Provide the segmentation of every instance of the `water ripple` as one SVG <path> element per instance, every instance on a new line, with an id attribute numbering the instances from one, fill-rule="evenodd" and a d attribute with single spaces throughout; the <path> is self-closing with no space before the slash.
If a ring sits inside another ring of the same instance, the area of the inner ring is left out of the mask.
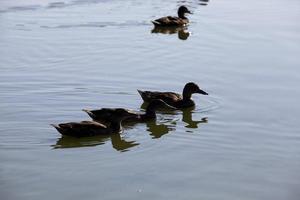
<path id="1" fill-rule="evenodd" d="M 79 24 L 68 24 L 53 26 L 48 26 L 44 25 L 40 27 L 42 28 L 53 29 L 57 29 L 74 28 L 93 28 L 116 27 L 121 27 L 138 26 L 148 26 L 149 24 L 149 22 L 143 21 L 145 22 L 133 21 L 126 21 L 128 22 L 123 22 L 119 23 L 115 22 L 94 22 Z"/>

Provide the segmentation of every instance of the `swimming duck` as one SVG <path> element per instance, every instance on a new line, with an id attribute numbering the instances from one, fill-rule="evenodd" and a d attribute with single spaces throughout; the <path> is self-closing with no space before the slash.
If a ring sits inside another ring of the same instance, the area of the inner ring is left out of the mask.
<path id="1" fill-rule="evenodd" d="M 122 127 L 121 124 L 122 120 L 128 118 L 133 117 L 136 115 L 135 114 L 128 111 L 124 111 L 123 109 L 116 109 L 116 110 L 111 119 L 110 127 L 102 124 L 98 122 L 90 121 L 75 122 L 63 123 L 57 125 L 53 124 L 51 124 L 53 127 L 57 129 L 57 131 L 63 135 L 65 135 L 77 137 L 86 137 L 98 135 L 105 135 L 114 133 L 118 133 L 122 131 Z"/>
<path id="2" fill-rule="evenodd" d="M 162 100 L 158 99 L 155 99 L 149 103 L 146 109 L 146 112 L 142 114 L 140 113 L 135 113 L 131 111 L 121 108 L 117 108 L 118 109 L 113 108 L 104 108 L 97 110 L 91 110 L 83 109 L 83 111 L 87 113 L 93 120 L 98 121 L 105 123 L 109 123 L 113 118 L 116 114 L 116 110 L 121 109 L 125 112 L 132 112 L 132 117 L 130 117 L 124 120 L 124 121 L 129 122 L 142 122 L 156 118 L 156 109 L 163 106 L 174 109 L 177 109 L 167 104 Z"/>
<path id="3" fill-rule="evenodd" d="M 172 106 L 178 108 L 184 108 L 191 107 L 195 105 L 194 101 L 191 98 L 192 94 L 197 93 L 205 95 L 209 95 L 205 91 L 201 90 L 198 85 L 192 82 L 188 82 L 185 86 L 181 95 L 177 93 L 172 92 L 168 92 L 148 91 L 144 91 L 138 90 L 139 93 L 144 101 L 147 102 L 151 101 L 155 99 L 160 99 Z"/>
<path id="4" fill-rule="evenodd" d="M 188 24 L 189 22 L 188 18 L 186 17 L 185 16 L 186 13 L 192 14 L 188 9 L 188 8 L 184 6 L 180 6 L 177 13 L 178 13 L 178 17 L 170 16 L 163 17 L 155 20 L 151 22 L 156 26 L 184 26 Z"/>

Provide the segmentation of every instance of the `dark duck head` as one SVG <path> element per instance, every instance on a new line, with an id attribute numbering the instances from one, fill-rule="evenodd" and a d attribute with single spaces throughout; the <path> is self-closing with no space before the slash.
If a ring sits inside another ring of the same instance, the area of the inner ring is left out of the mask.
<path id="1" fill-rule="evenodd" d="M 186 13 L 192 14 L 193 13 L 189 10 L 188 9 L 186 6 L 180 6 L 178 10 L 178 17 L 182 19 L 187 19 L 185 16 Z"/>
<path id="2" fill-rule="evenodd" d="M 190 82 L 186 84 L 183 90 L 183 99 L 186 100 L 190 99 L 192 95 L 192 94 L 197 93 L 205 95 L 207 95 L 209 94 L 204 91 L 200 89 L 198 85 L 192 82 Z"/>

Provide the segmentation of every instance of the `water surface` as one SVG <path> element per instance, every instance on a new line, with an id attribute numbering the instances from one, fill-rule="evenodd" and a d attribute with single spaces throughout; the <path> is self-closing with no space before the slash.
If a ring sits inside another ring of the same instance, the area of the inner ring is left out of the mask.
<path id="1" fill-rule="evenodd" d="M 284 199 L 299 200 L 300 178 L 300 126 L 298 121 L 300 114 L 299 58 L 300 48 L 300 4 L 298 0 L 281 1 L 277 0 L 247 1 L 230 0 L 226 1 L 177 1 L 97 0 L 29 1 L 3 0 L 0 4 L 0 106 L 1 158 L 0 177 L 0 193 L 1 199 L 153 199 L 210 199 L 279 200 Z M 120 107 L 141 110 L 142 101 L 135 89 L 182 91 L 185 83 L 190 81 L 198 83 L 202 89 L 208 92 L 209 96 L 194 95 L 196 108 L 173 112 L 159 112 L 157 121 L 126 126 L 123 134 L 79 139 L 63 138 L 48 124 L 89 119 L 81 108 Z M 150 20 L 175 13 L 180 4 L 185 4 L 195 13 L 190 16 L 191 24 L 187 29 L 175 30 L 154 30 Z"/>

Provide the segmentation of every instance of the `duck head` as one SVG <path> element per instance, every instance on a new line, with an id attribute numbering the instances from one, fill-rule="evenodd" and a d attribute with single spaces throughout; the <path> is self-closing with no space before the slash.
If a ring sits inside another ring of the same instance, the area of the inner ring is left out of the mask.
<path id="1" fill-rule="evenodd" d="M 187 13 L 191 14 L 193 13 L 189 10 L 188 9 L 186 6 L 180 6 L 178 10 L 178 17 L 184 19 L 186 19 L 185 14 Z"/>
<path id="2" fill-rule="evenodd" d="M 205 95 L 208 95 L 208 93 L 199 88 L 199 87 L 196 83 L 190 82 L 186 84 L 183 90 L 183 98 L 186 99 L 190 99 L 192 94 L 197 93 Z"/>

